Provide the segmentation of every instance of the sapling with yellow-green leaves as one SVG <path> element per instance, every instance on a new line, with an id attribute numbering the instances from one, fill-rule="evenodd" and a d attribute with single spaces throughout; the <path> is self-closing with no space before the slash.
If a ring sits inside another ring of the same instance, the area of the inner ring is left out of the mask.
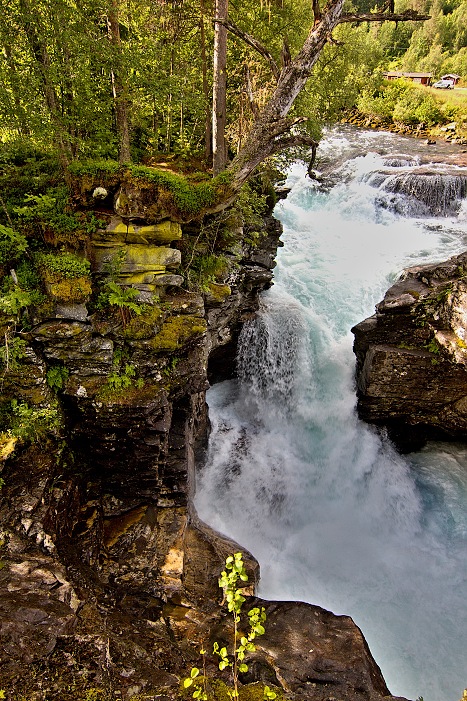
<path id="1" fill-rule="evenodd" d="M 219 658 L 218 666 L 221 671 L 231 667 L 233 688 L 229 690 L 229 695 L 234 701 L 238 699 L 239 693 L 238 689 L 239 675 L 248 671 L 248 666 L 245 661 L 245 655 L 256 650 L 254 642 L 255 638 L 265 633 L 264 623 L 266 619 L 265 607 L 255 607 L 248 611 L 248 620 L 249 630 L 248 634 L 242 634 L 239 628 L 241 609 L 246 599 L 238 582 L 248 582 L 248 576 L 244 566 L 242 553 L 236 553 L 225 560 L 225 567 L 219 579 L 219 586 L 224 592 L 224 600 L 227 604 L 228 611 L 232 614 L 234 627 L 233 640 L 233 650 L 229 653 L 226 646 L 221 647 L 217 641 L 213 643 L 213 654 Z M 204 673 L 201 685 L 197 684 L 192 696 L 199 701 L 207 701 L 208 697 L 207 693 L 206 674 Z M 200 669 L 193 667 L 188 678 L 183 681 L 184 688 L 189 688 L 200 675 Z M 265 699 L 273 700 L 277 695 L 269 687 L 265 687 Z M 203 656 L 204 668 L 206 652 L 203 648 L 200 652 Z"/>

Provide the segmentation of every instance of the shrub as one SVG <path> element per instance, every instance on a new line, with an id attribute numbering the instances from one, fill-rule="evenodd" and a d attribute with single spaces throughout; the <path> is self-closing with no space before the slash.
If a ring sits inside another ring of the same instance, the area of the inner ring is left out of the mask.
<path id="1" fill-rule="evenodd" d="M 19 364 L 18 361 L 25 357 L 26 341 L 17 337 L 8 338 L 8 333 L 5 333 L 5 344 L 0 346 L 0 367 L 3 367 L 7 371 L 17 370 Z"/>
<path id="2" fill-rule="evenodd" d="M 39 268 L 42 272 L 47 282 L 58 282 L 64 279 L 71 279 L 83 277 L 89 275 L 90 271 L 90 263 L 87 259 L 79 257 L 75 254 L 66 252 L 56 253 L 47 253 L 41 252 L 36 254 L 35 260 Z"/>
<path id="3" fill-rule="evenodd" d="M 45 438 L 48 434 L 55 434 L 61 426 L 60 416 L 57 408 L 53 406 L 43 407 L 29 407 L 27 403 L 18 401 L 13 399 L 10 405 L 11 412 L 10 419 L 10 434 L 22 442 L 39 442 Z"/>
<path id="4" fill-rule="evenodd" d="M 407 124 L 412 124 L 423 123 L 427 125 L 433 125 L 443 120 L 443 114 L 435 99 L 431 95 L 426 93 L 422 90 L 415 88 L 408 90 L 396 103 L 393 113 L 393 119 Z"/>
<path id="5" fill-rule="evenodd" d="M 0 265 L 11 265 L 25 252 L 28 247 L 26 237 L 22 234 L 17 232 L 8 226 L 0 225 Z"/>
<path id="6" fill-rule="evenodd" d="M 235 701 L 239 698 L 239 674 L 249 671 L 245 660 L 246 655 L 256 650 L 254 642 L 255 638 L 265 633 L 264 623 L 266 619 L 265 609 L 257 607 L 251 608 L 248 614 L 249 633 L 245 636 L 239 631 L 240 616 L 243 604 L 246 600 L 242 593 L 242 588 L 238 586 L 238 580 L 245 582 L 249 580 L 244 566 L 242 553 L 237 553 L 226 558 L 225 567 L 219 579 L 219 587 L 223 589 L 228 611 L 232 614 L 234 628 L 232 650 L 230 654 L 225 646 L 220 647 L 216 641 L 213 645 L 213 654 L 219 658 L 218 666 L 220 671 L 231 668 L 233 688 L 227 689 L 228 696 Z M 201 648 L 200 652 L 203 657 L 204 674 L 199 681 L 200 670 L 194 666 L 190 672 L 190 676 L 183 680 L 184 689 L 196 685 L 191 697 L 200 701 L 208 701 L 207 684 L 205 669 L 205 661 L 206 650 Z M 263 690 L 263 698 L 271 701 L 276 698 L 276 693 L 266 685 Z"/>
<path id="7" fill-rule="evenodd" d="M 193 257 L 190 267 L 187 271 L 188 280 L 190 285 L 195 288 L 205 292 L 209 292 L 209 284 L 225 278 L 229 271 L 229 261 L 224 255 L 206 254 L 200 254 Z"/>
<path id="8" fill-rule="evenodd" d="M 57 392 L 63 388 L 69 376 L 69 370 L 65 367 L 61 365 L 57 365 L 49 368 L 46 375 L 47 385 L 53 390 Z"/>

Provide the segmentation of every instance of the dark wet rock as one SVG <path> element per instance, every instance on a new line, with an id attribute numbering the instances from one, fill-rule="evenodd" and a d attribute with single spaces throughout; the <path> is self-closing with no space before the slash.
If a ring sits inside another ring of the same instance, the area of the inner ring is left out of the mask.
<path id="1" fill-rule="evenodd" d="M 467 287 L 464 270 L 467 266 L 467 254 L 462 254 L 442 263 L 416 267 L 406 270 L 401 280 L 391 287 L 376 308 L 376 314 L 354 327 L 355 340 L 354 348 L 357 358 L 358 413 L 362 419 L 388 428 L 390 435 L 402 450 L 418 449 L 427 439 L 467 439 Z"/>
<path id="2" fill-rule="evenodd" d="M 227 279 L 214 282 L 201 295 L 173 287 L 180 281 L 165 269 L 179 262 L 180 252 L 168 246 L 181 236 L 181 227 L 164 219 L 158 224 L 133 223 L 113 216 L 108 228 L 93 239 L 95 272 L 99 274 L 110 240 L 116 251 L 128 246 L 124 274 L 164 276 L 160 300 L 132 319 L 111 310 L 87 314 L 86 307 L 56 308 L 57 316 L 40 321 L 25 335 L 28 349 L 18 371 L 4 378 L 4 397 L 16 396 L 38 406 L 58 406 L 61 426 L 46 430 L 40 444 L 17 443 L 14 454 L 5 455 L 0 470 L 4 484 L 0 506 L 0 648 L 0 689 L 32 701 L 81 701 L 100 689 L 107 699 L 128 699 L 138 693 L 149 699 L 180 699 L 180 681 L 199 660 L 199 648 L 210 640 L 228 641 L 232 623 L 223 604 L 217 578 L 228 555 L 243 548 L 200 522 L 192 506 L 195 461 L 204 449 L 209 428 L 205 396 L 209 380 L 233 376 L 236 344 L 243 322 L 258 310 L 258 293 L 270 286 L 281 225 L 269 216 L 254 245 L 236 241 L 224 255 L 234 264 Z M 352 621 L 304 604 L 249 601 L 267 607 L 269 630 L 256 651 L 247 682 L 264 681 L 282 686 L 291 699 L 381 700 L 389 692 L 359 630 Z M 152 205 L 147 193 L 127 192 L 118 205 L 122 215 L 143 215 Z M 56 396 L 46 383 L 47 370 L 58 365 L 70 370 Z M 243 553 L 251 585 L 246 594 L 252 595 L 260 574 L 257 562 L 247 553 Z M 130 381 L 123 385 L 115 368 L 131 367 Z M 207 660 L 207 672 L 214 678 L 221 676 L 215 659 Z M 131 284 L 141 289 L 154 283 L 134 278 Z M 183 235 L 200 235 L 194 227 Z M 117 363 L 124 352 L 124 365 Z"/>

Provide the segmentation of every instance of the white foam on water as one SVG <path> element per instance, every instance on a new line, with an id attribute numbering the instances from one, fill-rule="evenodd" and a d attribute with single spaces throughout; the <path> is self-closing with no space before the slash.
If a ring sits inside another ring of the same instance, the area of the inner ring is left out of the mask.
<path id="1" fill-rule="evenodd" d="M 283 222 L 285 247 L 279 251 L 274 287 L 263 295 L 259 318 L 245 325 L 238 360 L 239 380 L 222 383 L 207 393 L 212 427 L 207 463 L 199 470 L 196 503 L 200 516 L 218 530 L 233 537 L 257 557 L 261 565 L 260 595 L 266 598 L 309 601 L 338 613 L 351 615 L 362 630 L 393 694 L 433 701 L 458 701 L 467 682 L 467 447 L 434 443 L 410 458 L 399 456 L 388 442 L 356 417 L 351 326 L 369 316 L 389 285 L 407 265 L 445 259 L 464 250 L 466 233 L 465 209 L 452 219 L 402 217 L 377 205 L 378 190 L 367 182 L 366 175 L 385 164 L 375 152 L 355 157 L 355 145 L 347 134 L 331 133 L 322 150 L 337 154 L 342 162 L 342 181 L 325 192 L 305 176 L 303 167 L 296 165 L 290 175 L 291 194 L 275 210 Z M 398 137 L 382 135 L 385 151 L 402 152 Z M 378 149 L 378 134 L 366 133 L 357 140 Z M 353 157 L 344 163 L 346 149 Z"/>

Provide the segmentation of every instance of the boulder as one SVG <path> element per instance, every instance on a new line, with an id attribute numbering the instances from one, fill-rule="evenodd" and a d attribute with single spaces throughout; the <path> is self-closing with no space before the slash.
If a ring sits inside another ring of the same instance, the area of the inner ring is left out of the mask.
<path id="1" fill-rule="evenodd" d="M 463 253 L 442 263 L 408 268 L 400 279 L 391 287 L 376 308 L 376 314 L 352 328 L 355 337 L 354 350 L 357 357 L 357 376 L 358 414 L 364 420 L 386 427 L 400 449 L 407 450 L 418 448 L 428 439 L 467 440 L 467 284 L 464 271 L 467 266 L 467 254 Z"/>

